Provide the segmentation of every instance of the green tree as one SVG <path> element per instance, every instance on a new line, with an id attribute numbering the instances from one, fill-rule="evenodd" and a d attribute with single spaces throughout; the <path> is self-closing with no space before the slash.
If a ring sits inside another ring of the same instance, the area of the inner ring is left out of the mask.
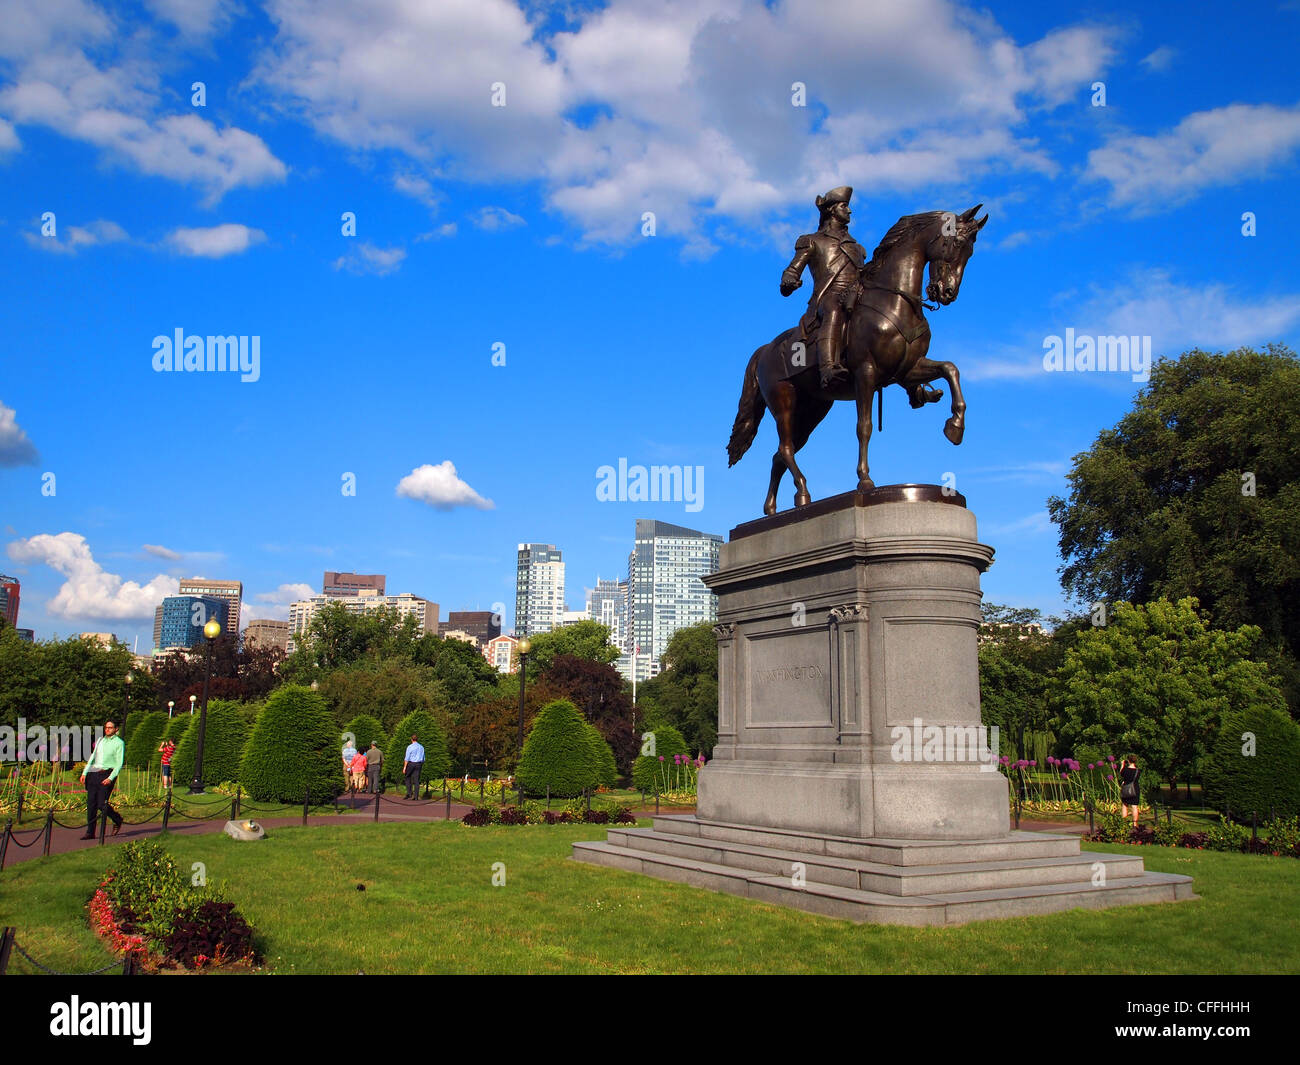
<path id="1" fill-rule="evenodd" d="M 1058 524 L 1063 584 L 1070 594 L 1085 602 L 1139 602 L 1195 596 L 1225 628 L 1258 625 L 1269 657 L 1281 675 L 1293 713 L 1300 713 L 1300 484 L 1300 362 L 1289 348 L 1271 344 L 1265 353 L 1242 347 L 1225 355 L 1195 351 L 1156 363 L 1132 410 L 1073 461 L 1068 499 L 1054 497 L 1047 502 L 1052 520 Z"/>
<path id="2" fill-rule="evenodd" d="M 287 685 L 274 692 L 269 698 L 244 749 L 238 779 L 253 800 L 300 803 L 310 794 L 311 801 L 324 802 L 330 800 L 342 789 L 337 728 L 324 699 L 316 692 L 301 686 Z"/>
<path id="3" fill-rule="evenodd" d="M 1281 691 L 1266 665 L 1251 657 L 1260 639 L 1259 629 L 1246 625 L 1233 632 L 1211 628 L 1192 597 L 1175 603 L 1164 600 L 1137 607 L 1122 603 L 1109 612 L 1106 625 L 1080 630 L 1053 678 L 1052 698 L 1060 713 L 1062 740 L 1081 762 L 1109 753 L 1135 752 L 1148 775 L 1171 783 L 1198 772 L 1226 714 L 1253 705 L 1285 708 Z"/>
<path id="4" fill-rule="evenodd" d="M 662 789 L 665 767 L 671 768 L 674 756 L 690 753 L 680 732 L 670 725 L 658 724 L 644 734 L 643 748 L 649 752 L 637 758 L 633 764 L 632 779 L 636 788 L 649 793 Z"/>
<path id="5" fill-rule="evenodd" d="M 662 671 L 639 688 L 637 709 L 644 720 L 646 730 L 661 724 L 673 726 L 693 753 L 710 753 L 717 741 L 718 703 L 718 650 L 712 622 L 703 622 L 675 631 L 661 658 Z"/>
<path id="6" fill-rule="evenodd" d="M 979 631 L 978 655 L 982 722 L 986 725 L 998 727 L 1002 753 L 1016 757 L 1030 758 L 1031 734 L 1046 732 L 1050 727 L 1048 689 L 1051 676 L 1062 660 L 1064 643 L 1078 625 L 1045 618 L 1037 608 L 1018 608 L 985 602 L 981 605 L 982 621 Z M 1056 632 L 1045 631 L 1045 626 L 1054 625 Z"/>
<path id="7" fill-rule="evenodd" d="M 450 761 L 445 732 L 435 715 L 423 710 L 416 710 L 398 722 L 384 752 L 383 774 L 386 780 L 396 783 L 403 781 L 403 768 L 404 754 L 411 742 L 411 735 L 418 735 L 418 741 L 425 750 L 425 760 L 421 781 L 441 780 L 449 773 Z"/>
<path id="8" fill-rule="evenodd" d="M 571 655 L 608 665 L 618 660 L 619 649 L 610 643 L 610 631 L 608 627 L 593 620 L 585 620 L 530 637 L 531 647 L 528 657 L 528 667 L 530 676 L 540 677 L 545 674 L 555 659 L 562 655 Z"/>
<path id="9" fill-rule="evenodd" d="M 496 690 L 499 675 L 472 643 L 458 639 L 446 639 L 428 633 L 415 643 L 413 658 L 416 663 L 430 667 L 434 678 L 439 682 L 447 703 L 455 713 L 487 698 Z"/>
<path id="10" fill-rule="evenodd" d="M 30 725 L 76 725 L 102 722 L 110 718 L 123 726 L 127 700 L 126 674 L 132 674 L 130 707 L 139 710 L 152 706 L 155 690 L 155 679 L 146 671 L 135 668 L 129 647 L 117 642 L 106 648 L 92 640 L 78 638 L 32 643 L 20 640 L 13 628 L 0 628 L 0 721 L 15 725 L 21 716 Z"/>
<path id="11" fill-rule="evenodd" d="M 1300 814 L 1300 727 L 1284 712 L 1274 707 L 1253 705 L 1227 713 L 1204 771 L 1204 799 L 1221 811 L 1229 810 L 1236 820 L 1248 819 L 1255 812 L 1264 821 L 1274 812 L 1285 818 Z"/>
<path id="12" fill-rule="evenodd" d="M 372 741 L 377 742 L 381 749 L 386 746 L 388 738 L 380 721 L 373 716 L 361 714 L 348 721 L 343 727 L 343 732 L 352 734 L 356 748 L 361 751 L 367 751 Z M 340 735 L 340 747 L 342 738 Z"/>
<path id="13" fill-rule="evenodd" d="M 358 662 L 349 667 L 328 673 L 320 685 L 320 691 L 333 709 L 335 720 L 340 724 L 362 714 L 380 719 L 385 734 L 390 735 L 402 718 L 416 711 L 423 711 L 436 717 L 444 733 L 451 721 L 443 690 L 431 667 L 413 664 L 409 659 L 399 657 L 385 660 L 374 659 Z"/>
<path id="14" fill-rule="evenodd" d="M 155 711 L 146 715 L 136 724 L 126 740 L 126 764 L 132 767 L 142 769 L 148 768 L 157 758 L 157 749 L 168 724 L 167 714 Z"/>
<path id="15" fill-rule="evenodd" d="M 618 771 L 613 751 L 600 732 L 593 724 L 587 722 L 588 741 L 592 751 L 592 758 L 597 768 L 598 776 L 595 784 L 612 788 L 618 781 Z"/>
<path id="16" fill-rule="evenodd" d="M 526 790 L 535 795 L 548 792 L 553 796 L 575 796 L 600 784 L 603 773 L 603 758 L 593 739 L 594 730 L 574 705 L 567 700 L 560 699 L 547 704 L 539 713 L 525 741 L 523 753 L 517 772 L 518 779 Z"/>
<path id="17" fill-rule="evenodd" d="M 239 702 L 209 699 L 204 730 L 203 785 L 211 785 L 238 779 L 242 755 L 249 733 Z M 193 724 L 180 740 L 172 761 L 174 782 L 187 783 L 193 780 L 199 733 L 197 713 Z"/>

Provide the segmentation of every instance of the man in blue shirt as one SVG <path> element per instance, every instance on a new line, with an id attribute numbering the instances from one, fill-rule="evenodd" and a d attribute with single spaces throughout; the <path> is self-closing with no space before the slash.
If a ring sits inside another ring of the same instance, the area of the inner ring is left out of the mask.
<path id="1" fill-rule="evenodd" d="M 418 791 L 421 773 L 425 758 L 425 749 L 419 744 L 417 735 L 412 734 L 411 741 L 404 754 L 403 772 L 407 799 L 418 798 Z"/>

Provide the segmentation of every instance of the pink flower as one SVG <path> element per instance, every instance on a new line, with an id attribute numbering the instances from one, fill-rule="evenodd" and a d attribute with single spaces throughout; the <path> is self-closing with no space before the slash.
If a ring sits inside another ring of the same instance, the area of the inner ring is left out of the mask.
<path id="1" fill-rule="evenodd" d="M 664 761 L 664 756 L 658 756 L 658 760 L 660 761 Z"/>

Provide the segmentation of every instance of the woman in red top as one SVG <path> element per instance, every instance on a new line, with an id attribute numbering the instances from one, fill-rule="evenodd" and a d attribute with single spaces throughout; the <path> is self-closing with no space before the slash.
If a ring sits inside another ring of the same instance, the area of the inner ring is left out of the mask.
<path id="1" fill-rule="evenodd" d="M 163 741 L 158 750 L 162 753 L 161 767 L 164 786 L 169 790 L 172 786 L 172 770 L 171 763 L 176 747 L 175 741 L 169 739 Z"/>

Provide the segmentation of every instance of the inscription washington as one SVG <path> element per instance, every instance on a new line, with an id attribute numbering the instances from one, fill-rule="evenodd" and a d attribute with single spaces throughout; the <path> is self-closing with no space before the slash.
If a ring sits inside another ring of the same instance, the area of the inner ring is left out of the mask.
<path id="1" fill-rule="evenodd" d="M 780 667 L 772 669 L 755 671 L 759 682 L 765 684 L 776 681 L 797 680 L 821 680 L 825 675 L 821 668 L 815 664 L 805 666 Z"/>

